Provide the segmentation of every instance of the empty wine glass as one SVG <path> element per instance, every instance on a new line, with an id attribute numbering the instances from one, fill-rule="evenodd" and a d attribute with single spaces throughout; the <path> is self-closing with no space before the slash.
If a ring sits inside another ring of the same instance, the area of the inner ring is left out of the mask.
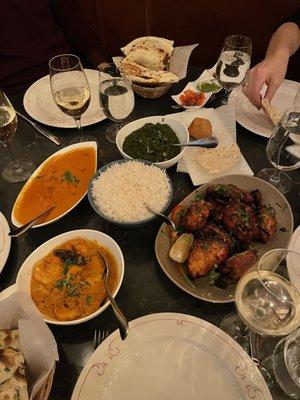
<path id="1" fill-rule="evenodd" d="M 277 383 L 283 391 L 292 399 L 300 399 L 300 328 L 288 336 L 281 339 L 277 344 L 272 354 L 263 360 L 260 366 L 260 370 L 267 382 L 269 387 L 276 388 Z"/>
<path id="2" fill-rule="evenodd" d="M 130 81 L 126 77 L 121 75 L 115 64 L 110 64 L 104 63 L 100 64 L 99 71 L 100 84 L 99 97 L 100 106 L 103 110 L 106 116 L 112 121 L 117 122 L 106 129 L 106 137 L 111 143 L 115 143 L 117 133 L 122 126 L 121 122 L 125 120 L 134 109 L 134 95 Z"/>
<path id="3" fill-rule="evenodd" d="M 226 38 L 218 60 L 215 75 L 221 87 L 225 90 L 225 94 L 221 99 L 222 104 L 227 104 L 230 92 L 244 81 L 246 74 L 249 69 L 250 65 L 252 50 L 252 42 L 250 38 L 242 35 L 233 35 L 226 37 Z"/>
<path id="4" fill-rule="evenodd" d="M 18 125 L 18 121 L 16 113 L 12 105 L 4 93 L 0 89 L 0 141 L 8 150 L 11 160 L 4 168 L 2 171 L 2 175 L 5 180 L 12 183 L 22 182 L 28 179 L 36 168 L 34 163 L 30 160 L 26 159 L 17 160 L 15 156 L 10 143 L 13 137 L 17 130 Z"/>
<path id="5" fill-rule="evenodd" d="M 300 168 L 300 108 L 296 105 L 291 108 L 287 109 L 279 123 L 275 127 L 266 147 L 266 151 L 268 159 L 275 168 L 266 168 L 259 172 L 257 176 L 271 184 L 283 193 L 287 193 L 292 188 L 292 179 L 283 171 L 291 171 Z"/>
<path id="6" fill-rule="evenodd" d="M 70 54 L 63 54 L 54 57 L 49 61 L 50 77 L 50 82 L 53 98 L 57 106 L 66 114 L 74 118 L 76 124 L 80 134 L 72 140 L 71 143 L 75 143 L 87 141 L 95 141 L 94 137 L 83 135 L 81 124 L 81 116 L 87 109 L 90 103 L 90 99 L 91 97 L 89 84 L 80 60 L 77 56 Z"/>
<path id="7" fill-rule="evenodd" d="M 237 285 L 235 293 L 235 304 L 240 319 L 235 315 L 226 316 L 221 324 L 221 328 L 233 337 L 245 348 L 245 337 L 247 334 L 247 326 L 252 332 L 252 342 L 249 344 L 256 344 L 255 354 L 255 358 L 261 359 L 259 346 L 262 341 L 255 338 L 255 335 L 259 335 L 275 337 L 287 335 L 297 329 L 300 324 L 300 294 L 290 281 L 283 276 L 287 273 L 286 262 L 292 262 L 300 266 L 300 253 L 284 249 L 273 249 L 263 255 L 256 266 L 250 269 L 242 276 Z M 244 327 L 241 322 L 244 322 Z"/>

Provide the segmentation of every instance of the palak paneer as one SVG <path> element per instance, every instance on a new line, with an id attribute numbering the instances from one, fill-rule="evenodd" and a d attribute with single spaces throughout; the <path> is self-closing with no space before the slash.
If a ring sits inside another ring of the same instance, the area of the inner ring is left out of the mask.
<path id="1" fill-rule="evenodd" d="M 63 321 L 69 321 L 81 318 L 90 315 L 99 309 L 106 299 L 103 277 L 104 268 L 103 259 L 99 256 L 99 252 L 104 255 L 109 265 L 108 287 L 113 294 L 118 282 L 118 267 L 117 262 L 114 256 L 107 248 L 100 245 L 95 241 L 87 240 L 79 237 L 68 241 L 56 248 L 34 265 L 31 283 L 31 295 L 34 302 L 43 315 L 48 318 Z"/>
<path id="2" fill-rule="evenodd" d="M 86 192 L 90 181 L 96 170 L 96 152 L 94 148 L 90 147 L 84 147 L 58 155 L 50 159 L 39 172 L 39 173 L 32 178 L 24 188 L 16 204 L 15 211 L 15 217 L 19 223 L 24 224 L 35 218 L 53 206 L 56 207 L 40 222 L 44 222 L 52 220 L 63 214 L 75 205 Z"/>

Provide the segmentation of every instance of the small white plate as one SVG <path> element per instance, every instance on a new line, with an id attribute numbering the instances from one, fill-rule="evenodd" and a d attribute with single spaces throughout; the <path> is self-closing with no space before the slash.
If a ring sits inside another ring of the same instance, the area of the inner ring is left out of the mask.
<path id="1" fill-rule="evenodd" d="M 127 400 L 174 400 L 178 399 L 199 400 L 221 399 L 232 400 L 271 400 L 272 398 L 264 379 L 255 364 L 240 346 L 231 338 L 217 327 L 203 320 L 189 315 L 173 313 L 160 313 L 142 317 L 130 322 L 129 334 L 125 341 L 120 340 L 120 333 L 116 331 L 103 341 L 88 361 L 80 375 L 72 395 L 72 400 L 114 400 L 118 399 Z"/>
<path id="2" fill-rule="evenodd" d="M 185 92 L 183 91 L 190 89 L 195 92 L 200 93 L 200 91 L 197 87 L 198 84 L 202 82 L 211 81 L 214 83 L 218 84 L 217 80 L 214 78 L 213 74 L 215 71 L 215 67 L 217 66 L 214 66 L 214 67 L 208 70 L 204 70 L 200 77 L 195 80 L 196 81 L 190 82 L 186 85 L 186 86 L 179 94 L 171 96 L 176 103 L 180 105 L 182 104 L 180 100 L 180 96 Z M 203 94 L 205 98 L 203 104 L 199 106 L 182 106 L 184 109 L 189 110 L 195 110 L 199 109 L 204 106 L 212 95 L 213 94 L 217 93 L 223 88 L 219 87 L 221 88 L 213 92 L 208 92 Z"/>
<path id="3" fill-rule="evenodd" d="M 268 116 L 263 111 L 258 109 L 250 103 L 249 99 L 245 96 L 242 90 L 242 86 L 240 86 L 230 94 L 228 104 L 235 104 L 236 110 L 236 121 L 245 128 L 261 136 L 269 138 L 274 128 L 274 126 Z M 272 100 L 272 106 L 283 112 L 292 105 L 298 89 L 300 85 L 296 82 L 288 80 L 284 80 Z"/>
<path id="4" fill-rule="evenodd" d="M 290 279 L 293 285 L 300 291 L 300 265 L 296 264 L 293 259 L 293 256 L 289 257 L 288 255 L 287 260 L 287 266 Z M 300 253 L 300 226 L 298 226 L 298 227 L 294 232 L 291 239 L 289 246 L 289 250 L 292 250 L 296 252 Z"/>
<path id="5" fill-rule="evenodd" d="M 7 260 L 10 251 L 11 243 L 11 237 L 9 236 L 10 228 L 6 219 L 4 215 L 0 212 L 0 274 L 3 269 Z"/>
<path id="6" fill-rule="evenodd" d="M 26 112 L 37 121 L 50 126 L 61 128 L 77 128 L 73 118 L 63 113 L 54 102 L 51 92 L 49 74 L 34 83 L 29 87 L 24 96 L 23 102 Z M 88 126 L 100 122 L 106 118 L 99 105 L 99 80 L 98 71 L 89 69 L 84 69 L 90 86 L 91 94 L 91 99 L 89 107 L 82 117 L 82 126 Z"/>

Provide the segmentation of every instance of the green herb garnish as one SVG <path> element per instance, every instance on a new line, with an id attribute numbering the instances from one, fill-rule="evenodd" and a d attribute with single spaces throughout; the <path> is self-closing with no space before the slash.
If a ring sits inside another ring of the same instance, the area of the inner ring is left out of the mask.
<path id="1" fill-rule="evenodd" d="M 79 179 L 75 176 L 68 170 L 66 170 L 62 176 L 63 180 L 71 184 L 76 186 L 79 182 Z"/>
<path id="2" fill-rule="evenodd" d="M 86 298 L 86 303 L 89 307 L 91 305 L 93 301 L 93 297 L 90 295 L 89 294 Z"/>
<path id="3" fill-rule="evenodd" d="M 200 193 L 197 192 L 195 196 L 195 201 L 199 201 L 204 199 L 204 195 Z"/>
<path id="4" fill-rule="evenodd" d="M 10 372 L 11 370 L 7 367 L 5 367 L 4 370 L 6 372 Z"/>

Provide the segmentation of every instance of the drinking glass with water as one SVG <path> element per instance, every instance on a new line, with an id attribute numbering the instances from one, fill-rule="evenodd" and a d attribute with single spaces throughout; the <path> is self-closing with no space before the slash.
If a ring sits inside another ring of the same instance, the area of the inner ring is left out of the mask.
<path id="1" fill-rule="evenodd" d="M 134 95 L 130 81 L 126 77 L 121 75 L 115 64 L 111 64 L 103 63 L 105 64 L 100 64 L 99 73 L 100 82 L 99 97 L 100 106 L 109 120 L 117 122 L 106 129 L 106 139 L 115 144 L 117 133 L 122 126 L 121 122 L 127 118 L 134 108 Z"/>

